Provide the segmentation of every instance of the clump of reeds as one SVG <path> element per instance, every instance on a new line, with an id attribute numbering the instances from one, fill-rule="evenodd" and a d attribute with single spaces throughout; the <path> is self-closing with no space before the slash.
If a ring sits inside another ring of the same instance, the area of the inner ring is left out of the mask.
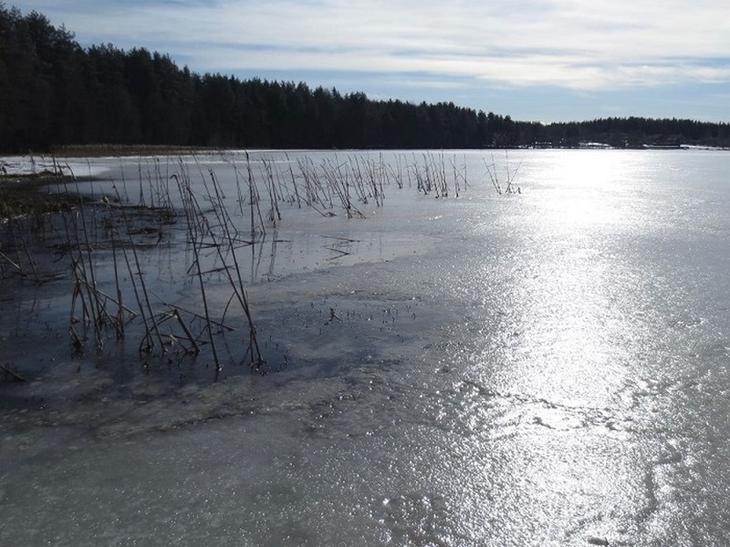
<path id="1" fill-rule="evenodd" d="M 232 295 L 224 311 L 224 316 L 231 300 L 235 299 L 239 304 L 245 316 L 248 326 L 248 344 L 245 354 L 250 368 L 260 369 L 265 365 L 258 343 L 256 330 L 246 292 L 237 251 L 242 246 L 253 245 L 256 237 L 256 211 L 258 203 L 258 191 L 254 181 L 249 159 L 249 196 L 252 236 L 250 241 L 240 239 L 225 203 L 223 191 L 213 171 L 209 169 L 209 177 L 202 183 L 207 194 L 203 196 L 210 207 L 208 214 L 213 216 L 208 217 L 200 205 L 200 199 L 195 195 L 189 176 L 184 172 L 174 177 L 186 204 L 186 218 L 189 224 L 188 235 L 194 258 L 194 275 L 197 279 L 204 310 L 205 327 L 217 370 L 222 368 L 215 343 L 210 310 L 205 283 L 205 276 L 213 271 L 225 274 L 232 290 Z M 216 259 L 216 268 L 210 272 L 202 267 L 203 250 L 212 251 Z M 269 179 L 269 190 L 271 197 L 272 211 L 276 214 L 278 191 L 274 186 L 273 173 Z M 259 216 L 259 220 L 263 225 L 263 220 Z"/>
<path id="2" fill-rule="evenodd" d="M 138 350 L 145 358 L 152 355 L 183 356 L 210 355 L 217 372 L 225 366 L 220 335 L 235 331 L 225 320 L 235 309 L 240 309 L 245 326 L 242 346 L 244 364 L 261 371 L 265 364 L 242 270 L 241 248 L 259 248 L 259 259 L 268 231 L 273 232 L 272 255 L 276 249 L 277 231 L 285 219 L 286 207 L 309 208 L 326 218 L 342 213 L 349 219 L 365 219 L 368 208 L 383 207 L 389 191 L 415 188 L 419 193 L 437 198 L 457 197 L 469 187 L 465 157 L 461 166 L 453 155 L 448 162 L 443 152 L 395 156 L 393 161 L 386 162 L 382 153 L 330 157 L 317 162 L 306 156 L 280 163 L 264 156 L 255 159 L 245 152 L 245 170 L 232 161 L 235 178 L 235 204 L 232 209 L 214 170 L 180 160 L 172 166 L 157 159 L 135 165 L 140 186 L 130 184 L 136 204 L 130 198 L 123 169 L 119 188 L 113 185 L 114 196 L 102 197 L 102 204 L 90 204 L 80 198 L 73 211 L 62 216 L 70 258 L 72 287 L 69 332 L 73 348 L 82 351 L 88 337 L 93 337 L 96 349 L 103 349 L 106 332 L 112 331 L 119 340 L 141 331 Z M 140 241 L 150 232 L 136 224 L 135 215 L 143 212 L 156 214 L 158 243 L 163 239 L 162 224 L 183 219 L 186 242 L 190 251 L 187 271 L 199 296 L 200 308 L 169 303 L 152 292 L 145 279 Z M 21 271 L 31 276 L 37 268 L 30 253 L 21 262 L 0 249 L 1 271 Z M 101 252 L 111 257 L 113 272 L 113 289 L 102 290 L 98 264 Z M 225 304 L 217 308 L 210 284 L 214 276 L 222 276 L 231 293 Z M 333 245 L 329 248 L 340 258 L 350 253 Z M 190 165 L 197 166 L 201 180 L 191 178 Z M 509 175 L 506 192 L 512 192 L 514 175 Z M 27 251 L 20 237 L 17 249 Z M 138 329 L 128 327 L 136 319 Z M 71 168 L 57 167 L 64 172 Z"/>
<path id="3" fill-rule="evenodd" d="M 515 183 L 522 164 L 518 164 L 514 170 L 510 170 L 509 157 L 508 152 L 505 151 L 505 161 L 506 179 L 504 189 L 502 186 L 502 181 L 500 179 L 493 153 L 492 156 L 492 161 L 490 165 L 484 160 L 484 164 L 487 170 L 487 173 L 494 188 L 498 195 L 507 194 L 522 194 L 521 187 Z"/>

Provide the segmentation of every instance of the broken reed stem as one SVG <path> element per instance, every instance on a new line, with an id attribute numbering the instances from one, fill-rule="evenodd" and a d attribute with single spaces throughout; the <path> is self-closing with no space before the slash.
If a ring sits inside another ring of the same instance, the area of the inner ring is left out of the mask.
<path id="1" fill-rule="evenodd" d="M 260 367 L 263 363 L 256 335 L 256 330 L 251 313 L 246 293 L 244 286 L 239 264 L 235 250 L 233 238 L 227 223 L 223 224 L 225 233 L 231 253 L 238 282 L 240 292 L 237 293 L 239 300 L 247 319 L 249 326 L 249 335 L 252 348 L 251 362 L 253 366 Z M 214 178 L 214 187 L 216 194 L 220 197 L 217 181 Z M 229 275 L 230 280 L 235 290 L 235 285 Z M 253 353 L 255 350 L 255 357 Z"/>
<path id="2" fill-rule="evenodd" d="M 161 304 L 170 308 L 174 309 L 192 316 L 201 320 L 205 320 L 205 316 L 179 306 L 160 300 Z M 236 329 L 225 324 L 214 320 L 210 319 L 210 323 L 224 330 L 231 332 L 235 332 Z"/>
<path id="3" fill-rule="evenodd" d="M 226 254 L 230 254 L 234 263 L 234 269 L 238 283 L 235 281 L 221 249 L 222 245 L 218 242 L 215 232 L 209 227 L 208 234 L 219 258 L 223 264 L 223 268 L 248 321 L 249 327 L 249 345 L 251 349 L 251 359 L 250 363 L 252 367 L 259 368 L 264 364 L 256 336 L 256 331 L 246 294 L 235 248 L 235 239 L 230 230 L 229 222 L 217 211 L 225 209 L 222 192 L 216 177 L 211 175 L 214 196 L 209 194 L 210 199 L 217 202 L 218 208 L 213 207 L 219 227 L 223 229 L 224 240 L 228 243 Z M 202 275 L 197 246 L 194 244 L 198 277 L 201 284 L 201 294 L 203 290 L 202 286 Z M 187 190 L 193 203 L 198 204 L 192 192 L 192 188 L 188 185 Z M 200 215 L 205 215 L 197 204 L 195 214 Z M 210 320 L 204 295 L 204 304 L 206 308 L 206 321 Z"/>
<path id="4" fill-rule="evenodd" d="M 111 235 L 112 241 L 112 251 L 114 274 L 117 299 L 116 303 L 118 308 L 116 319 L 116 325 L 117 339 L 121 339 L 124 338 L 124 318 L 123 314 L 124 310 L 123 300 L 119 277 L 116 246 L 114 230 Z"/>
<path id="5" fill-rule="evenodd" d="M 144 348 L 144 353 L 149 353 L 153 346 L 151 340 L 152 330 L 156 336 L 159 343 L 160 350 L 163 354 L 165 350 L 161 335 L 153 312 L 140 264 L 134 241 L 130 232 L 130 224 L 124 208 L 121 208 L 122 216 L 124 222 L 136 269 L 136 273 L 141 287 L 151 327 L 145 317 L 145 313 L 142 314 L 145 323 L 146 333 L 145 337 L 140 344 L 140 350 L 146 339 L 151 342 Z M 125 261 L 132 280 L 136 297 L 141 310 L 144 309 L 134 278 L 134 273 L 131 267 L 126 250 L 124 250 Z M 115 191 L 118 199 L 120 199 L 118 189 L 114 186 Z"/>
<path id="6" fill-rule="evenodd" d="M 199 252 L 197 242 L 193 241 L 193 249 L 195 262 L 197 269 L 197 274 L 204 310 L 204 314 L 212 352 L 216 368 L 216 372 L 220 372 L 222 369 L 218 356 L 211 324 L 206 292 L 201 269 Z"/>
<path id="7" fill-rule="evenodd" d="M 190 342 L 193 346 L 195 355 L 200 353 L 200 349 L 195 339 L 192 335 L 187 326 L 181 317 L 178 311 L 174 309 L 174 315 L 184 332 L 186 336 Z"/>

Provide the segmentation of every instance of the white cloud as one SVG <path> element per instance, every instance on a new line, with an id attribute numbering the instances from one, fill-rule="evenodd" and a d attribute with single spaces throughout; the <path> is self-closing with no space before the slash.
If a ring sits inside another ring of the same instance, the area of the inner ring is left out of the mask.
<path id="1" fill-rule="evenodd" d="M 405 0 L 392 1 L 274 0 L 263 2 L 220 0 L 215 2 L 171 3 L 160 1 L 125 4 L 93 4 L 87 9 L 60 8 L 50 1 L 36 0 L 25 2 L 50 14 L 54 21 L 63 21 L 83 37 L 123 44 L 145 44 L 184 56 L 198 70 L 340 70 L 380 73 L 420 72 L 435 75 L 440 81 L 449 76 L 469 77 L 512 86 L 553 85 L 575 89 L 608 89 L 690 82 L 730 82 L 730 2 L 726 0 L 697 0 L 691 3 L 675 0 L 494 0 L 487 2 L 445 2 Z"/>

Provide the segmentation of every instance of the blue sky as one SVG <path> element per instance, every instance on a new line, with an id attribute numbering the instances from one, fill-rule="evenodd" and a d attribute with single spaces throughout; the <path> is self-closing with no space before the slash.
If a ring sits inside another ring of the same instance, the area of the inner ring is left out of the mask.
<path id="1" fill-rule="evenodd" d="M 6 2 L 25 11 L 33 9 L 43 12 L 56 24 L 65 24 L 83 45 L 108 41 L 122 47 L 142 46 L 171 54 L 175 60 L 199 72 L 209 71 L 307 82 L 348 91 L 364 91 L 372 98 L 399 98 L 416 102 L 450 100 L 462 105 L 510 115 L 516 119 L 548 121 L 634 115 L 730 121 L 730 1 L 726 0 L 523 0 L 499 0 L 438 2 L 431 0 L 272 0 L 266 1 L 232 0 L 19 0 Z"/>

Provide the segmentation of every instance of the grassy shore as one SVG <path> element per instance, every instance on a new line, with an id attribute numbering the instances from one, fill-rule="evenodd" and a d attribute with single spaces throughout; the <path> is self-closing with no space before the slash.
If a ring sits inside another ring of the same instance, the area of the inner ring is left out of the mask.
<path id="1" fill-rule="evenodd" d="M 18 216 L 42 214 L 52 212 L 66 211 L 79 204 L 80 196 L 72 195 L 65 193 L 52 193 L 47 190 L 48 185 L 72 181 L 71 177 L 48 173 L 25 175 L 0 175 L 0 222 Z"/>

